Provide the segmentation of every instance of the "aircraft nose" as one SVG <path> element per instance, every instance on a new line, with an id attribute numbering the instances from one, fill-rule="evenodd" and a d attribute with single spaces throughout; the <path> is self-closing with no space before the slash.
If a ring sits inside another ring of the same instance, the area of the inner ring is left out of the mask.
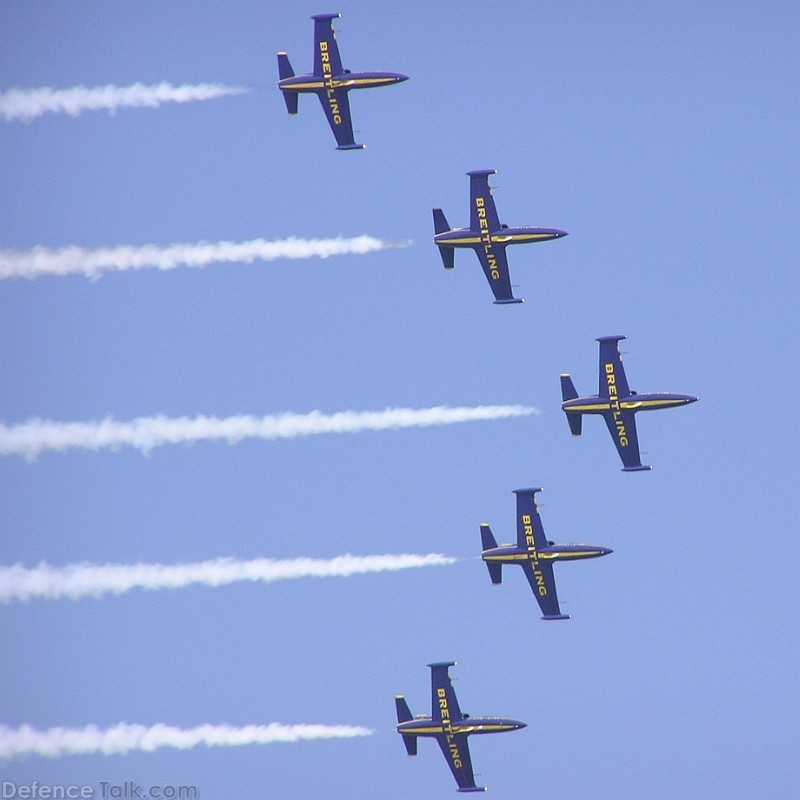
<path id="1" fill-rule="evenodd" d="M 400 73 L 396 73 L 395 78 L 396 76 L 396 82 L 403 82 L 409 79 L 410 78 L 406 75 Z"/>
<path id="2" fill-rule="evenodd" d="M 554 233 L 556 238 L 561 238 L 565 236 L 569 235 L 567 231 L 560 230 L 558 229 L 554 229 Z"/>
<path id="3" fill-rule="evenodd" d="M 601 549 L 601 555 L 607 555 L 613 553 L 613 549 L 605 547 L 604 547 L 602 548 Z"/>
<path id="4" fill-rule="evenodd" d="M 517 729 L 527 728 L 527 723 L 521 722 L 517 722 Z"/>
<path id="5" fill-rule="evenodd" d="M 685 399 L 686 404 L 689 404 L 698 401 L 699 399 L 698 397 L 687 395 Z"/>

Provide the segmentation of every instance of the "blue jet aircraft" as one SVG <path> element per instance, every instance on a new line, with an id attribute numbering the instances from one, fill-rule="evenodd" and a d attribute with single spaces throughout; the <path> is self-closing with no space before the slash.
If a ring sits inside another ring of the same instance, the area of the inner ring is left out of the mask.
<path id="1" fill-rule="evenodd" d="M 476 787 L 467 739 L 468 735 L 505 732 L 526 727 L 526 723 L 515 720 L 495 717 L 471 717 L 461 712 L 448 671 L 457 662 L 441 662 L 428 664 L 431 669 L 432 716 L 419 715 L 413 718 L 403 695 L 395 697 L 398 722 L 397 730 L 402 736 L 405 747 L 410 756 L 417 756 L 417 736 L 435 737 L 439 744 L 458 785 L 458 792 L 473 792 L 486 791 L 485 787 Z"/>
<path id="2" fill-rule="evenodd" d="M 338 144 L 337 150 L 363 149 L 365 145 L 355 143 L 350 112 L 348 93 L 354 89 L 372 88 L 398 83 L 409 79 L 406 75 L 388 72 L 353 72 L 343 69 L 333 27 L 332 20 L 339 18 L 341 13 L 313 15 L 315 24 L 314 37 L 314 71 L 310 74 L 295 76 L 286 52 L 278 52 L 279 83 L 289 114 L 297 114 L 300 92 L 311 92 L 317 94 Z"/>
<path id="3" fill-rule="evenodd" d="M 488 524 L 481 524 L 482 558 L 486 563 L 492 583 L 498 586 L 502 581 L 502 565 L 507 564 L 520 564 L 543 614 L 543 620 L 559 620 L 570 619 L 569 615 L 562 614 L 559 606 L 553 569 L 553 563 L 558 560 L 570 561 L 603 556 L 613 552 L 610 548 L 584 544 L 556 544 L 546 539 L 535 497 L 536 493 L 542 491 L 541 487 L 515 490 L 517 511 L 517 543 L 498 546 Z"/>
<path id="4" fill-rule="evenodd" d="M 661 409 L 686 405 L 699 399 L 691 395 L 668 393 L 639 394 L 629 389 L 618 345 L 627 336 L 607 336 L 596 339 L 600 343 L 599 356 L 599 395 L 579 397 L 569 374 L 561 374 L 562 404 L 573 437 L 582 435 L 582 414 L 599 414 L 603 416 L 624 466 L 622 471 L 629 472 L 649 470 L 653 467 L 641 463 L 635 419 L 635 414 L 640 411 Z"/>
<path id="5" fill-rule="evenodd" d="M 454 269 L 454 248 L 459 247 L 471 248 L 475 250 L 495 298 L 495 304 L 523 303 L 523 299 L 514 298 L 511 286 L 506 251 L 506 247 L 513 244 L 526 244 L 565 237 L 568 232 L 552 228 L 530 227 L 510 227 L 500 223 L 493 198 L 488 176 L 496 173 L 495 169 L 470 171 L 466 174 L 470 176 L 470 228 L 451 229 L 441 208 L 433 208 L 433 214 L 435 233 L 434 242 L 439 249 L 445 269 Z"/>

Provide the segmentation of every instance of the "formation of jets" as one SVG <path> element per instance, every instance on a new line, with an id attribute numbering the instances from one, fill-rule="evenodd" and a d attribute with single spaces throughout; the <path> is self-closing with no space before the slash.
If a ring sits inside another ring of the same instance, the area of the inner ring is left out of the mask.
<path id="1" fill-rule="evenodd" d="M 495 169 L 470 170 L 470 227 L 451 229 L 441 208 L 433 208 L 434 241 L 446 270 L 454 269 L 455 248 L 474 249 L 495 299 L 499 305 L 523 303 L 513 295 L 506 252 L 508 246 L 546 241 L 567 236 L 566 230 L 540 227 L 511 227 L 500 223 L 488 178 Z M 581 436 L 583 414 L 602 415 L 623 463 L 623 472 L 647 471 L 652 468 L 641 463 L 635 417 L 637 412 L 685 405 L 697 401 L 695 396 L 669 393 L 638 394 L 629 389 L 618 345 L 626 336 L 600 336 L 599 394 L 579 397 L 569 374 L 561 374 L 562 406 L 573 436 Z M 480 524 L 482 555 L 493 585 L 501 584 L 503 565 L 518 564 L 522 569 L 545 620 L 569 620 L 560 610 L 553 567 L 555 562 L 595 558 L 612 553 L 611 548 L 584 544 L 556 544 L 546 538 L 536 499 L 539 487 L 516 490 L 517 544 L 498 545 L 488 524 Z M 298 114 L 299 93 L 316 93 L 340 150 L 358 150 L 366 145 L 355 143 L 349 103 L 350 90 L 391 85 L 407 80 L 407 75 L 391 72 L 352 72 L 343 68 L 332 23 L 341 14 L 315 14 L 313 73 L 296 76 L 285 52 L 278 53 L 279 87 L 290 115 Z M 413 717 L 403 696 L 396 696 L 397 729 L 410 756 L 417 755 L 417 737 L 435 737 L 461 792 L 486 791 L 476 786 L 467 738 L 471 735 L 505 732 L 527 727 L 522 721 L 497 717 L 471 717 L 461 712 L 448 672 L 456 662 L 431 662 L 432 714 Z"/>

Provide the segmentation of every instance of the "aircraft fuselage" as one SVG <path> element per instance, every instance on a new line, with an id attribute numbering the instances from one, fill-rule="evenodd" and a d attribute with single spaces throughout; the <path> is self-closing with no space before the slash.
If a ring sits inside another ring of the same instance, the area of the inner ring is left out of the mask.
<path id="1" fill-rule="evenodd" d="M 592 414 L 605 414 L 610 412 L 623 411 L 637 412 L 682 406 L 695 402 L 698 398 L 690 395 L 671 393 L 651 393 L 647 394 L 632 394 L 624 397 L 614 396 L 607 398 L 596 396 L 580 397 L 562 402 L 562 409 L 567 413 Z"/>
<path id="2" fill-rule="evenodd" d="M 399 73 L 387 72 L 347 72 L 340 74 L 321 77 L 313 74 L 300 75 L 279 80 L 278 87 L 285 92 L 318 92 L 328 90 L 346 90 L 372 88 L 394 84 L 407 80 L 408 76 Z"/>
<path id="3" fill-rule="evenodd" d="M 613 552 L 610 548 L 586 544 L 560 544 L 547 546 L 537 550 L 532 542 L 526 549 L 513 544 L 503 545 L 483 551 L 482 556 L 483 560 L 488 562 L 513 563 L 547 561 L 553 562 L 561 560 L 570 561 L 599 557 Z"/>
<path id="4" fill-rule="evenodd" d="M 508 227 L 493 231 L 477 231 L 466 228 L 455 229 L 438 234 L 433 238 L 436 245 L 471 248 L 494 245 L 505 246 L 516 244 L 524 244 L 560 238 L 567 235 L 565 231 L 553 228 L 533 227 Z"/>
<path id="5" fill-rule="evenodd" d="M 445 717 L 440 724 L 434 723 L 431 717 L 420 717 L 398 724 L 397 729 L 401 734 L 432 737 L 441 736 L 472 735 L 495 733 L 517 730 L 526 727 L 526 723 L 517 720 L 495 717 L 465 717 L 459 720 L 454 720 Z"/>

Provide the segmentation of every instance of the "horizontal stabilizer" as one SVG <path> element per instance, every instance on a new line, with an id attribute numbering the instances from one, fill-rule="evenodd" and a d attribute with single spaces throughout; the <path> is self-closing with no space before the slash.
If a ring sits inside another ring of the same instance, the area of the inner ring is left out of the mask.
<path id="1" fill-rule="evenodd" d="M 417 736 L 402 735 L 403 742 L 406 748 L 407 752 L 409 756 L 417 756 Z"/>
<path id="2" fill-rule="evenodd" d="M 511 298 L 494 300 L 494 304 L 511 304 L 524 303 L 524 298 L 515 298 Z"/>
<path id="3" fill-rule="evenodd" d="M 497 542 L 491 530 L 489 525 L 484 523 L 480 525 L 480 529 L 482 542 L 482 550 L 488 550 L 498 547 Z"/>
<path id="4" fill-rule="evenodd" d="M 487 791 L 486 787 L 479 787 L 476 786 L 472 787 L 466 787 L 460 788 L 456 791 L 463 793 L 472 792 L 483 792 Z"/>
<path id="5" fill-rule="evenodd" d="M 296 92 L 282 92 L 286 104 L 287 110 L 290 115 L 296 115 L 298 111 L 299 94 Z"/>
<path id="6" fill-rule="evenodd" d="M 565 402 L 578 398 L 578 394 L 575 388 L 572 380 L 570 374 L 561 374 L 560 379 L 561 385 L 562 401 Z M 573 436 L 580 436 L 582 432 L 582 415 L 579 413 L 567 413 L 567 419 L 571 432 Z"/>
<path id="7" fill-rule="evenodd" d="M 278 60 L 279 76 L 281 80 L 288 78 L 294 77 L 294 73 L 286 53 L 282 52 L 277 55 Z M 294 115 L 298 113 L 298 107 L 299 93 L 294 91 L 282 91 L 283 96 L 286 104 L 288 113 Z"/>
<path id="8" fill-rule="evenodd" d="M 553 615 L 544 615 L 541 619 L 548 620 L 564 620 L 571 619 L 571 615 L 558 614 Z"/>
<path id="9" fill-rule="evenodd" d="M 455 248 L 450 246 L 437 246 L 445 269 L 454 269 L 454 258 Z"/>
<path id="10" fill-rule="evenodd" d="M 575 388 L 572 380 L 570 374 L 562 374 L 560 377 L 561 382 L 562 400 L 564 402 L 577 398 L 578 394 Z"/>
<path id="11" fill-rule="evenodd" d="M 647 471 L 652 470 L 652 465 L 635 465 L 637 466 L 624 467 L 621 471 L 630 472 L 643 471 Z"/>
<path id="12" fill-rule="evenodd" d="M 352 144 L 346 144 L 337 146 L 336 150 L 352 150 L 365 149 L 367 145 L 354 143 Z"/>
<path id="13" fill-rule="evenodd" d="M 433 214 L 435 233 L 438 234 L 450 231 L 450 227 L 443 213 L 442 209 L 438 208 L 433 208 Z"/>
<path id="14" fill-rule="evenodd" d="M 398 723 L 402 723 L 412 720 L 413 716 L 408 706 L 404 696 L 396 696 L 395 698 Z"/>
<path id="15" fill-rule="evenodd" d="M 434 227 L 436 235 L 449 231 L 450 228 L 441 208 L 433 208 L 433 215 Z M 445 269 L 454 269 L 454 246 L 438 245 L 439 252 Z"/>
<path id="16" fill-rule="evenodd" d="M 282 80 L 296 76 L 291 66 L 287 53 L 283 52 L 277 53 L 279 72 L 279 78 Z"/>
<path id="17" fill-rule="evenodd" d="M 493 549 L 497 547 L 497 543 L 488 524 L 483 523 L 480 527 L 483 551 Z M 485 561 L 492 582 L 495 586 L 502 583 L 502 564 L 498 562 Z"/>

